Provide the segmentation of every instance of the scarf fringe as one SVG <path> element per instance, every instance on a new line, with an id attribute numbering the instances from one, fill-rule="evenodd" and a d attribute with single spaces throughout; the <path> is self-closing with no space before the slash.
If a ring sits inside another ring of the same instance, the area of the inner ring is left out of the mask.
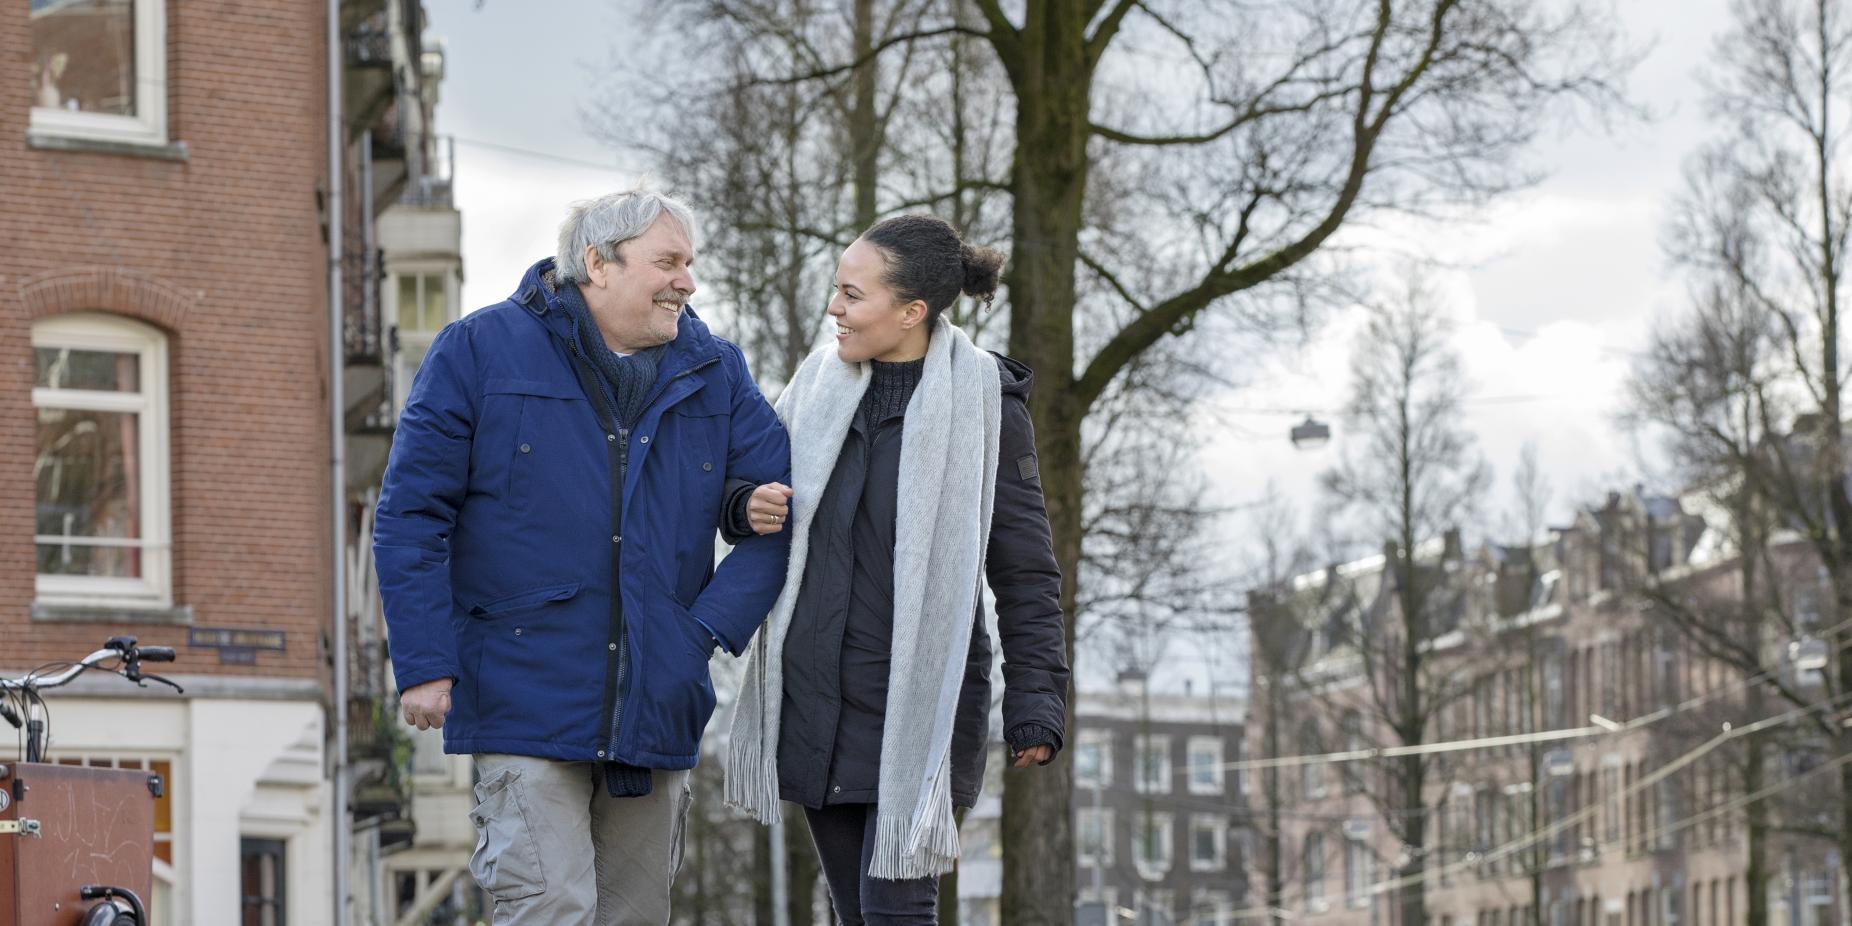
<path id="1" fill-rule="evenodd" d="M 729 743 L 729 754 L 723 790 L 724 803 L 740 810 L 759 822 L 768 825 L 778 822 L 781 816 L 775 758 L 764 747 L 766 740 L 765 735 L 740 736 L 736 730 Z"/>
<path id="2" fill-rule="evenodd" d="M 890 880 L 909 880 L 943 875 L 953 870 L 960 855 L 959 836 L 950 796 L 949 756 L 941 762 L 917 819 L 910 821 L 903 812 L 892 813 L 878 809 L 877 834 L 869 872 L 869 877 Z"/>

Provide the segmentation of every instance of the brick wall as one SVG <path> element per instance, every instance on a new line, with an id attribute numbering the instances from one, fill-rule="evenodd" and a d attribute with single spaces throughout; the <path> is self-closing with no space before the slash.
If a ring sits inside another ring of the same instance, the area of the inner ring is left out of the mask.
<path id="1" fill-rule="evenodd" d="M 329 594 L 325 260 L 315 196 L 325 163 L 325 56 L 323 6 L 284 0 L 170 0 L 167 5 L 168 135 L 188 148 L 186 160 L 33 149 L 27 143 L 32 54 L 26 3 L 10 4 L 0 16 L 0 359 L 0 671 L 88 652 L 108 634 L 125 632 L 182 648 L 173 672 L 315 677 Z M 34 434 L 29 337 L 32 318 L 79 309 L 115 312 L 153 323 L 169 337 L 174 603 L 193 608 L 195 624 L 284 630 L 287 652 L 259 652 L 256 666 L 219 666 L 214 650 L 186 650 L 184 627 L 53 623 L 27 619 L 34 592 Z"/>

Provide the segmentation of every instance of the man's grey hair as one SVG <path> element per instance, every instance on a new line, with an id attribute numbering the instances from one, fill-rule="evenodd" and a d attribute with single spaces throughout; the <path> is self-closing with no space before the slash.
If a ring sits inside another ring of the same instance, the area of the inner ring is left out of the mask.
<path id="1" fill-rule="evenodd" d="M 668 195 L 642 190 L 629 190 L 573 203 L 559 230 L 556 272 L 561 280 L 584 284 L 590 280 L 585 261 L 585 248 L 593 246 L 604 261 L 622 263 L 618 250 L 620 245 L 644 234 L 661 215 L 667 213 L 679 223 L 693 245 L 698 237 L 692 209 Z"/>

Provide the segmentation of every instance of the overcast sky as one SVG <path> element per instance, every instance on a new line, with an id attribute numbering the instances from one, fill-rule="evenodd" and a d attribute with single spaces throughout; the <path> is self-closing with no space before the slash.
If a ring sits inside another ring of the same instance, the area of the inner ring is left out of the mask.
<path id="1" fill-rule="evenodd" d="M 1553 519 L 1640 478 L 1636 451 L 1613 421 L 1624 377 L 1655 319 L 1682 306 L 1685 287 L 1667 268 L 1659 244 L 1670 196 L 1680 186 L 1682 162 L 1709 134 L 1695 77 L 1727 21 L 1727 0 L 1625 0 L 1620 14 L 1634 41 L 1652 48 L 1630 83 L 1634 98 L 1659 115 L 1651 124 L 1548 134 L 1535 153 L 1548 178 L 1536 188 L 1504 201 L 1471 227 L 1427 234 L 1422 246 L 1454 268 L 1437 279 L 1460 320 L 1457 339 L 1471 386 L 1465 414 L 1498 478 L 1491 506 L 1502 508 L 1521 445 L 1534 440 L 1554 491 Z M 529 263 L 552 252 L 554 231 L 567 203 L 642 180 L 582 129 L 580 107 L 595 93 L 609 92 L 608 53 L 628 27 L 611 0 L 551 2 L 545 22 L 523 3 L 491 0 L 482 5 L 440 0 L 427 4 L 430 36 L 444 41 L 448 55 L 436 130 L 458 138 L 457 198 L 464 219 L 465 310 L 502 299 Z M 1219 434 L 1205 458 L 1222 503 L 1238 505 L 1258 497 L 1271 479 L 1308 514 L 1316 504 L 1316 478 L 1345 436 L 1335 413 L 1345 396 L 1347 354 L 1359 317 L 1340 313 L 1305 350 L 1258 359 L 1245 387 L 1218 402 L 1232 426 Z M 1295 452 L 1285 436 L 1295 413 L 1316 413 L 1333 424 L 1337 439 L 1323 452 Z M 1230 542 L 1242 542 L 1241 524 L 1230 523 Z"/>

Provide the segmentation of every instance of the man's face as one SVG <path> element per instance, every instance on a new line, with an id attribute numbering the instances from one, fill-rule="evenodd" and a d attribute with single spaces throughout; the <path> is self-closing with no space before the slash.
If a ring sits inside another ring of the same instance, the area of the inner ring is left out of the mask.
<path id="1" fill-rule="evenodd" d="M 583 287 L 587 302 L 613 351 L 628 353 L 665 343 L 676 338 L 680 313 L 696 287 L 692 272 L 694 248 L 686 232 L 675 218 L 665 212 L 640 236 L 618 246 L 618 261 L 604 262 L 592 247 L 587 249 L 586 260 L 590 282 Z"/>

